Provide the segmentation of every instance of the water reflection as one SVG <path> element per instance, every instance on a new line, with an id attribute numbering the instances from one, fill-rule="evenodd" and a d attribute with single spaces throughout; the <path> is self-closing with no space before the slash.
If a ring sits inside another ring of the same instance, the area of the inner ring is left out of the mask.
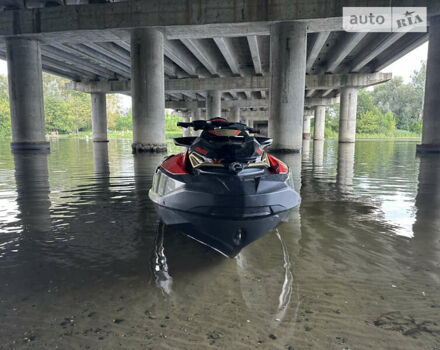
<path id="1" fill-rule="evenodd" d="M 301 178 L 302 162 L 302 158 L 301 153 L 285 153 L 283 154 L 277 154 L 277 157 L 289 166 L 290 174 L 293 180 L 294 186 L 295 191 L 299 193 L 300 193 L 301 187 Z"/>
<path id="2" fill-rule="evenodd" d="M 162 289 L 165 294 L 170 295 L 172 291 L 172 278 L 169 274 L 168 269 L 167 259 L 165 254 L 164 243 L 165 226 L 162 222 L 158 226 L 157 235 L 155 240 L 155 244 L 153 252 L 152 261 L 153 274 L 155 277 L 155 281 L 157 286 Z"/>
<path id="3" fill-rule="evenodd" d="M 60 139 L 49 155 L 10 155 L 9 142 L 0 151 L 0 199 L 12 202 L 11 220 L 0 215 L 0 342 L 4 348 L 65 348 L 68 343 L 74 348 L 212 348 L 313 349 L 368 348 L 431 349 L 440 344 L 440 329 L 438 325 L 440 261 L 440 161 L 438 157 L 424 156 L 415 161 L 415 142 L 361 142 L 336 158 L 337 142 L 326 141 L 324 154 L 316 142 L 313 147 L 313 161 L 320 152 L 319 162 L 301 161 L 301 155 L 281 155 L 295 174 L 297 189 L 301 184 L 302 207 L 290 214 L 290 219 L 242 250 L 236 259 L 227 259 L 171 228 L 162 226 L 147 195 L 155 169 L 164 156 L 155 154 L 131 155 L 130 143 L 118 139 L 102 149 L 84 141 Z M 415 218 L 415 224 L 407 228 L 415 237 L 396 235 L 399 222 L 410 216 Z M 341 195 L 340 185 L 352 195 Z M 323 171 L 315 172 L 318 163 Z"/>
<path id="4" fill-rule="evenodd" d="M 298 253 L 298 244 L 301 238 L 301 223 L 298 209 L 290 213 L 289 223 L 282 225 L 254 244 L 241 251 L 237 258 L 237 271 L 240 281 L 240 288 L 243 299 L 248 309 L 255 313 L 266 328 L 280 337 L 280 342 L 288 341 L 291 336 L 277 329 L 290 329 L 293 333 L 297 319 L 300 302 L 299 289 L 299 283 L 294 279 L 293 268 L 294 261 Z M 288 232 L 284 229 L 286 225 L 290 226 Z M 270 256 L 266 253 L 270 251 Z"/>
<path id="5" fill-rule="evenodd" d="M 310 153 L 310 143 L 311 143 L 310 139 L 303 139 L 302 146 L 302 151 L 301 149 L 303 159 L 304 161 L 309 159 Z"/>
<path id="6" fill-rule="evenodd" d="M 313 166 L 317 169 L 322 168 L 324 160 L 324 140 L 314 140 L 313 143 Z"/>
<path id="7" fill-rule="evenodd" d="M 412 245 L 415 257 L 436 281 L 440 282 L 439 276 L 437 272 L 440 265 L 440 155 L 432 154 L 419 155 L 419 169 L 417 195 L 415 202 L 416 211 L 415 220 L 413 227 L 414 237 L 412 240 Z"/>
<path id="8" fill-rule="evenodd" d="M 106 178 L 108 179 L 110 175 L 109 159 L 108 150 L 108 143 L 94 142 L 93 145 L 93 154 L 94 166 L 95 174 L 96 178 L 100 178 L 102 179 Z"/>
<path id="9" fill-rule="evenodd" d="M 355 147 L 355 143 L 339 143 L 338 154 L 337 180 L 337 184 L 339 188 L 343 193 L 347 193 L 351 192 L 353 184 L 354 168 Z"/>
<path id="10" fill-rule="evenodd" d="M 17 202 L 20 214 L 19 215 L 23 229 L 23 234 L 24 238 L 28 234 L 37 234 L 49 232 L 51 227 L 50 210 L 51 204 L 49 198 L 50 189 L 49 184 L 48 166 L 47 161 L 48 154 L 39 152 L 32 152 L 28 153 L 14 153 L 15 176 L 17 196 Z"/>

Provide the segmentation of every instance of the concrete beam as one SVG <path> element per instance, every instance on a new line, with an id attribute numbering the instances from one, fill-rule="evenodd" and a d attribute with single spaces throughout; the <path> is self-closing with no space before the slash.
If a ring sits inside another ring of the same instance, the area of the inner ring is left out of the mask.
<path id="1" fill-rule="evenodd" d="M 268 111 L 242 111 L 240 115 L 241 119 L 261 120 L 269 120 L 270 114 L 270 112 Z"/>
<path id="2" fill-rule="evenodd" d="M 333 73 L 341 63 L 360 42 L 368 33 L 364 32 L 359 33 L 345 33 L 334 46 L 332 52 L 329 56 L 326 63 L 322 65 L 317 73 L 322 73 L 329 72 Z"/>
<path id="3" fill-rule="evenodd" d="M 217 75 L 219 68 L 218 60 L 216 55 L 208 50 L 203 44 L 199 42 L 195 39 L 181 39 L 182 42 L 187 48 L 205 67 L 211 75 Z"/>
<path id="4" fill-rule="evenodd" d="M 374 59 L 369 65 L 369 71 L 380 71 L 407 54 L 427 41 L 428 41 L 428 33 L 408 33 L 404 38 L 405 42 L 402 46 L 398 41 L 388 49 Z"/>
<path id="5" fill-rule="evenodd" d="M 186 50 L 182 43 L 176 40 L 171 41 L 166 41 L 164 47 L 164 52 L 166 57 L 167 57 L 189 75 L 192 76 L 207 76 L 207 72 L 203 72 L 203 68 L 200 64 L 198 60 L 190 53 Z"/>
<path id="6" fill-rule="evenodd" d="M 382 83 L 391 80 L 392 76 L 392 73 L 386 73 L 378 72 L 376 73 L 363 73 L 359 74 L 355 73 L 347 74 L 336 74 L 314 75 L 308 75 L 306 78 L 306 90 L 315 89 L 324 90 L 333 89 L 337 89 L 345 87 L 355 87 L 360 88 L 374 85 Z"/>
<path id="7" fill-rule="evenodd" d="M 167 93 L 181 93 L 186 91 L 199 92 L 204 92 L 209 90 L 230 91 L 257 91 L 270 89 L 270 76 L 249 76 L 245 77 L 235 77 L 207 78 L 199 79 L 195 78 L 179 79 L 165 79 L 165 89 Z M 318 89 L 322 90 L 335 89 L 339 89 L 345 87 L 355 87 L 360 88 L 378 84 L 388 81 L 392 78 L 392 73 L 379 73 L 344 74 L 310 75 L 306 76 L 306 90 Z M 84 83 L 80 82 L 74 82 L 67 84 L 67 88 L 74 90 L 90 93 L 95 92 L 118 93 L 131 90 L 131 85 L 129 80 L 123 81 L 97 81 Z"/>
<path id="8" fill-rule="evenodd" d="M 328 106 L 336 104 L 340 101 L 339 97 L 328 98 L 318 97 L 311 97 L 307 98 L 306 96 L 305 100 L 305 104 L 304 102 L 305 107 L 324 106 Z"/>
<path id="9" fill-rule="evenodd" d="M 313 66 L 321 50 L 328 38 L 330 34 L 330 32 L 322 32 L 316 34 L 316 38 L 310 48 L 307 59 L 306 72 L 310 73 L 311 69 Z"/>
<path id="10" fill-rule="evenodd" d="M 58 48 L 46 45 L 47 46 L 42 46 L 41 50 L 44 57 L 46 57 L 63 62 L 71 67 L 74 66 L 80 67 L 83 70 L 94 75 L 99 76 L 105 77 L 107 79 L 112 79 L 116 78 L 115 73 L 110 70 L 105 69 L 95 64 L 89 62 L 85 60 L 72 55 L 68 53 L 58 49 Z"/>
<path id="11" fill-rule="evenodd" d="M 71 46 L 75 51 L 79 51 L 88 57 L 93 60 L 97 60 L 103 65 L 110 68 L 113 71 L 125 77 L 130 77 L 130 68 L 128 65 L 120 63 L 120 62 L 115 60 L 96 50 L 89 47 L 84 44 L 75 44 Z"/>
<path id="12" fill-rule="evenodd" d="M 308 90 L 306 93 L 306 97 L 312 97 L 316 91 L 316 89 L 310 89 L 312 90 Z"/>
<path id="13" fill-rule="evenodd" d="M 231 70 L 234 75 L 240 75 L 240 69 L 237 56 L 232 44 L 232 42 L 230 38 L 222 38 L 218 37 L 220 38 L 214 38 L 214 40 L 219 49 L 229 66 Z"/>
<path id="14" fill-rule="evenodd" d="M 359 72 L 364 66 L 389 47 L 401 38 L 407 33 L 403 32 L 401 33 L 392 33 L 379 43 L 373 48 L 369 47 L 363 51 L 356 57 L 355 57 L 351 63 L 350 71 L 355 72 Z"/>
<path id="15" fill-rule="evenodd" d="M 264 22 L 305 20 L 310 30 L 321 31 L 340 30 L 341 24 L 342 7 L 340 0 L 327 0 L 324 7 L 321 0 L 312 0 L 299 2 L 293 2 L 289 0 L 263 1 L 247 1 L 225 0 L 221 2 L 214 0 L 191 0 L 187 1 L 175 0 L 132 0 L 128 2 L 118 2 L 102 4 L 92 4 L 72 6 L 60 6 L 29 10 L 23 9 L 12 11 L 3 11 L 0 17 L 0 36 L 27 35 L 38 35 L 48 33 L 58 33 L 67 37 L 66 32 L 81 31 L 96 31 L 110 29 L 128 29 L 138 27 L 156 27 L 175 26 L 174 30 L 184 35 L 183 29 L 194 30 L 186 26 L 194 26 L 210 24 L 224 25 L 224 32 L 232 31 L 236 25 L 247 25 L 253 22 L 259 23 Z M 420 6 L 420 0 L 395 0 L 392 6 Z M 435 0 L 427 0 L 430 15 L 439 13 L 440 4 Z M 366 1 L 356 0 L 345 0 L 343 6 L 365 6 Z M 389 6 L 389 0 L 375 0 L 374 6 Z M 241 36 L 246 36 L 249 31 L 245 29 L 241 31 Z"/>
<path id="16" fill-rule="evenodd" d="M 259 45 L 257 36 L 253 35 L 254 36 L 247 36 L 247 39 L 252 59 L 255 71 L 255 74 L 260 75 L 263 73 L 262 68 L 260 53 L 259 49 Z"/>
<path id="17" fill-rule="evenodd" d="M 223 109 L 230 109 L 235 107 L 242 108 L 269 108 L 269 101 L 265 99 L 253 99 L 247 100 L 241 99 L 239 100 L 228 100 L 222 101 L 221 105 Z M 205 101 L 194 101 L 166 101 L 165 104 L 166 108 L 177 109 L 206 108 Z M 305 98 L 305 106 L 309 107 L 318 106 L 327 106 L 339 103 L 339 96 L 334 98 Z"/>

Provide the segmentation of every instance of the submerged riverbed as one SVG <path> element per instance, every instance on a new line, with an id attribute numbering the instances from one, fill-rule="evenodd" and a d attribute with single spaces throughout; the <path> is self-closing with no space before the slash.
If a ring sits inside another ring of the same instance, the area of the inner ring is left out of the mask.
<path id="1" fill-rule="evenodd" d="M 228 259 L 188 238 L 161 226 L 147 195 L 154 171 L 164 155 L 150 154 L 131 155 L 130 140 L 111 140 L 108 145 L 74 139 L 52 141 L 50 154 L 11 154 L 8 141 L 0 141 L 0 349 L 128 349 L 205 349 L 440 349 L 440 156 L 415 157 L 416 141 L 361 141 L 351 144 L 305 142 L 302 154 L 280 156 L 293 170 L 295 183 L 303 198 L 300 208 L 292 213 L 289 221 L 245 249 L 234 259 Z"/>

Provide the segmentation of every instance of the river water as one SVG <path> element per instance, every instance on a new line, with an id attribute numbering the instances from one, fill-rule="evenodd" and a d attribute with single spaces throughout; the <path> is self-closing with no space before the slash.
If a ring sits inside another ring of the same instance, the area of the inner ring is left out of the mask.
<path id="1" fill-rule="evenodd" d="M 290 220 L 246 248 L 234 259 L 228 259 L 187 237 L 162 227 L 147 194 L 153 173 L 164 155 L 150 154 L 131 155 L 130 140 L 111 140 L 109 144 L 95 144 L 84 140 L 63 139 L 51 142 L 51 154 L 11 154 L 8 141 L 0 141 L 0 349 L 206 349 L 440 349 L 440 156 L 415 157 L 416 142 L 398 141 L 360 141 L 352 145 L 328 141 L 321 143 L 305 142 L 303 155 L 286 155 L 281 158 L 291 166 L 302 201 L 300 208 L 291 213 Z"/>

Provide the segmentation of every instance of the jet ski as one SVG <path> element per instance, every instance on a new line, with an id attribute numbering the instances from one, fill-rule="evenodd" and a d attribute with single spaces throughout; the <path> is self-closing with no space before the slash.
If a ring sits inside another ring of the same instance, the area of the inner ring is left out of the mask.
<path id="1" fill-rule="evenodd" d="M 294 189 L 288 166 L 264 150 L 272 144 L 271 138 L 255 136 L 259 131 L 244 124 L 231 122 L 220 117 L 208 120 L 198 120 L 191 122 L 180 122 L 176 125 L 185 128 L 192 128 L 196 131 L 201 130 L 200 136 L 174 138 L 175 144 L 186 148 L 186 152 L 170 156 L 158 167 L 154 175 L 149 197 L 153 201 L 156 210 L 164 223 L 229 257 L 234 257 L 243 248 L 274 228 L 282 221 L 287 221 L 290 210 L 300 205 L 300 196 Z"/>

